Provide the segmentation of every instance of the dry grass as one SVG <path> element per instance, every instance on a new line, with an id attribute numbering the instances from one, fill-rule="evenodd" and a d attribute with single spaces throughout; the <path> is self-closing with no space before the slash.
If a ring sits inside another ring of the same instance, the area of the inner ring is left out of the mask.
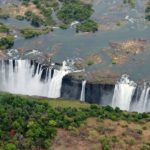
<path id="1" fill-rule="evenodd" d="M 7 35 L 7 33 L 0 32 L 0 38 L 6 37 Z"/>
<path id="2" fill-rule="evenodd" d="M 102 121 L 97 121 L 96 118 L 89 118 L 86 122 L 86 124 L 81 127 L 80 128 L 73 131 L 68 131 L 63 129 L 59 129 L 58 132 L 57 136 L 54 140 L 53 143 L 52 150 L 100 150 L 103 148 L 99 139 L 106 138 L 109 140 L 110 149 L 117 150 L 121 150 L 119 149 L 126 150 L 140 150 L 142 146 L 146 143 L 148 144 L 150 140 L 150 122 L 144 123 L 146 124 L 142 124 L 131 122 L 133 123 L 129 123 L 126 121 L 114 121 L 116 122 L 107 119 Z M 141 133 L 138 132 L 141 131 Z"/>
<path id="3" fill-rule="evenodd" d="M 20 16 L 24 16 L 27 11 L 31 11 L 36 15 L 42 17 L 43 17 L 41 14 L 40 10 L 37 8 L 35 4 L 31 3 L 30 2 L 28 6 L 23 5 L 13 6 L 15 5 L 11 6 L 10 6 L 4 9 L 3 11 L 8 12 L 9 15 L 13 17 Z"/>

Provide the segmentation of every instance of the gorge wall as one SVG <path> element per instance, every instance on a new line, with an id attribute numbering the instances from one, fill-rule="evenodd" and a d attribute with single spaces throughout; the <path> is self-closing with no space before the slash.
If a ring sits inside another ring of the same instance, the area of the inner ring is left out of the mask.
<path id="1" fill-rule="evenodd" d="M 111 84 L 96 84 L 87 82 L 85 88 L 85 102 L 92 103 L 107 105 L 110 104 L 111 106 L 111 101 L 113 96 L 114 90 L 115 85 Z M 63 78 L 62 87 L 61 95 L 63 98 L 72 99 L 79 99 L 81 98 L 82 82 L 81 80 L 77 80 L 68 75 Z"/>

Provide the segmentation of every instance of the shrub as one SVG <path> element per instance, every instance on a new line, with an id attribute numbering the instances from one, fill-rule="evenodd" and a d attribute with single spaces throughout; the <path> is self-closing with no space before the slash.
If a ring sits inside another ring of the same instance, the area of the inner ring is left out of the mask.
<path id="1" fill-rule="evenodd" d="M 109 138 L 105 136 L 106 137 L 102 137 L 100 140 L 102 146 L 102 150 L 110 150 L 110 139 Z"/>
<path id="2" fill-rule="evenodd" d="M 9 33 L 9 28 L 2 23 L 0 23 L 0 32 L 7 33 Z"/>
<path id="3" fill-rule="evenodd" d="M 98 29 L 98 25 L 95 21 L 91 20 L 87 20 L 83 22 L 82 23 L 77 25 L 76 32 L 82 31 L 83 32 L 96 32 Z"/>
<path id="4" fill-rule="evenodd" d="M 139 134 L 143 134 L 142 130 L 140 129 L 136 129 L 136 132 Z"/>
<path id="5" fill-rule="evenodd" d="M 80 21 L 84 21 L 86 20 L 92 15 L 93 11 L 91 5 L 87 5 L 82 3 L 78 1 L 73 1 L 75 2 L 71 2 L 63 3 L 63 5 L 60 10 L 59 10 L 57 14 L 58 18 L 64 22 L 66 24 L 68 24 L 72 22 L 77 20 Z"/>
<path id="6" fill-rule="evenodd" d="M 61 24 L 59 27 L 64 30 L 68 28 L 69 27 L 65 24 Z"/>
<path id="7" fill-rule="evenodd" d="M 5 37 L 0 38 L 0 49 L 6 49 L 11 47 L 12 45 L 13 47 L 14 41 L 14 37 L 10 35 L 8 35 Z"/>
<path id="8" fill-rule="evenodd" d="M 22 34 L 26 39 L 31 38 L 38 36 L 42 34 L 45 34 L 49 32 L 51 30 L 48 28 L 43 28 L 39 29 L 33 28 L 23 28 L 25 29 L 21 29 L 20 33 L 21 31 Z"/>
<path id="9" fill-rule="evenodd" d="M 57 121 L 51 120 L 50 119 L 49 124 L 50 126 L 55 127 L 57 123 L 55 122 Z"/>
<path id="10" fill-rule="evenodd" d="M 18 20 L 24 20 L 26 18 L 23 16 L 17 15 L 16 18 Z"/>
<path id="11" fill-rule="evenodd" d="M 10 16 L 7 14 L 2 14 L 0 11 L 0 19 L 8 19 Z"/>

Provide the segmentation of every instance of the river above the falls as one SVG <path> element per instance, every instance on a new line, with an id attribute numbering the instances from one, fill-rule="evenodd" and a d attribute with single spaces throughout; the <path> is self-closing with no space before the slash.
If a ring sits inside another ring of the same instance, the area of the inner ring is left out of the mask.
<path id="1" fill-rule="evenodd" d="M 102 26 L 106 25 L 106 27 L 113 29 L 104 30 L 100 30 L 95 33 L 76 33 L 75 28 L 71 27 L 66 30 L 58 29 L 54 29 L 54 32 L 51 32 L 45 35 L 43 35 L 30 39 L 24 39 L 17 30 L 31 25 L 28 21 L 21 21 L 11 18 L 4 20 L 0 20 L 2 22 L 9 26 L 12 30 L 14 35 L 17 35 L 12 49 L 37 50 L 40 52 L 45 53 L 55 51 L 55 54 L 53 58 L 54 61 L 62 61 L 68 58 L 84 58 L 89 55 L 93 54 L 97 54 L 101 56 L 102 60 L 102 64 L 93 65 L 86 68 L 89 71 L 100 69 L 104 69 L 112 71 L 118 73 L 122 74 L 126 73 L 131 75 L 133 79 L 145 79 L 150 81 L 150 72 L 149 67 L 150 59 L 150 52 L 149 47 L 142 53 L 130 58 L 126 63 L 119 65 L 120 64 L 113 65 L 111 59 L 108 55 L 109 52 L 106 52 L 104 49 L 108 46 L 109 42 L 115 41 L 119 42 L 132 39 L 144 39 L 150 42 L 150 28 L 149 23 L 146 22 L 144 18 L 144 5 L 141 0 L 137 0 L 137 3 L 134 10 L 127 6 L 123 7 L 121 5 L 120 0 L 94 0 L 94 8 L 95 12 L 92 17 Z M 118 21 L 122 21 L 122 25 L 113 27 Z M 1 4 L 5 6 L 8 2 L 11 3 L 12 1 L 10 0 L 5 3 L 0 1 Z M 27 54 L 25 58 L 29 58 Z M 17 0 L 14 1 L 17 3 Z"/>

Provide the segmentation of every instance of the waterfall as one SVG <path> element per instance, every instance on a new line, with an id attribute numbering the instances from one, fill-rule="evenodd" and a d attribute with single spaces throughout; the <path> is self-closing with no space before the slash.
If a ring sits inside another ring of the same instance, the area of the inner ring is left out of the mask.
<path id="1" fill-rule="evenodd" d="M 112 101 L 112 106 L 115 107 L 119 107 L 120 109 L 129 111 L 131 102 L 136 88 L 136 83 L 132 81 L 129 80 L 129 76 L 125 75 L 123 75 L 120 80 L 120 81 L 117 82 L 115 86 L 114 93 Z"/>
<path id="2" fill-rule="evenodd" d="M 35 63 L 36 64 L 31 64 L 31 61 L 27 60 L 1 60 L 0 63 L 0 83 L 2 83 L 0 86 L 0 91 L 4 91 L 18 94 L 31 95 L 43 96 L 47 96 L 47 93 L 46 88 L 47 84 L 43 82 L 41 82 L 41 78 L 42 74 L 45 69 L 39 64 Z M 51 70 L 51 68 L 48 69 Z"/>
<path id="3" fill-rule="evenodd" d="M 62 68 L 59 70 L 55 70 L 54 72 L 54 76 L 51 81 L 50 84 L 49 92 L 49 96 L 47 97 L 55 98 L 59 98 L 61 95 L 61 91 L 62 81 L 63 77 L 69 73 L 73 72 L 72 71 L 70 67 L 68 65 L 67 67 L 67 62 L 65 61 L 64 60 Z"/>
<path id="4" fill-rule="evenodd" d="M 144 112 L 150 112 L 150 89 L 149 84 L 148 86 L 145 82 L 143 88 L 141 85 L 137 85 L 134 81 L 130 80 L 128 75 L 123 75 L 120 80 L 120 81 L 117 82 L 115 86 L 114 93 L 112 101 L 112 105 L 115 109 L 115 107 L 119 107 L 120 109 L 129 111 Z"/>
<path id="5" fill-rule="evenodd" d="M 17 94 L 42 96 L 44 97 L 57 98 L 61 97 L 62 87 L 62 81 L 64 77 L 68 74 L 74 72 L 79 72 L 83 70 L 75 70 L 73 61 L 64 61 L 59 69 L 55 68 L 59 66 L 54 65 L 48 66 L 40 64 L 35 61 L 31 60 L 0 60 L 0 91 L 8 92 Z M 128 75 L 122 75 L 121 79 L 115 84 L 114 92 L 112 98 L 112 107 L 118 107 L 123 110 L 131 111 L 144 112 L 150 112 L 150 85 L 145 82 L 144 86 L 136 84 L 134 81 L 130 80 Z M 80 101 L 85 101 L 85 87 L 87 91 L 90 86 L 85 81 L 82 81 L 82 86 L 81 93 L 79 93 Z M 86 92 L 86 97 L 91 98 L 91 94 L 94 98 L 96 103 L 96 99 L 93 94 L 93 91 L 95 95 L 95 90 L 92 89 L 91 91 L 92 93 Z M 98 92 L 100 99 L 106 89 L 101 86 L 102 88 L 101 92 Z M 96 88 L 100 87 L 98 86 L 92 85 Z M 105 103 L 107 106 L 111 102 Z M 74 93 L 74 86 L 72 91 Z"/>
<path id="6" fill-rule="evenodd" d="M 146 88 L 148 87 L 144 87 L 144 88 L 141 95 L 140 99 L 137 105 L 137 109 L 139 112 L 143 112 L 147 110 L 146 109 L 148 103 L 147 99 L 148 100 L 149 93 L 150 91 L 150 87 Z"/>
<path id="7" fill-rule="evenodd" d="M 51 67 L 46 67 L 33 61 L 27 60 L 0 60 L 0 91 L 11 92 L 11 93 L 29 95 L 43 96 L 44 97 L 56 98 L 60 97 L 62 81 L 63 77 L 67 74 L 73 71 L 68 65 L 66 61 L 63 62 L 63 65 L 60 70 L 58 70 L 54 69 L 54 75 L 53 72 L 53 68 Z"/>
<path id="8" fill-rule="evenodd" d="M 85 90 L 86 84 L 86 80 L 85 80 L 83 81 L 82 82 L 82 86 L 80 99 L 81 102 L 85 101 Z"/>
<path id="9" fill-rule="evenodd" d="M 150 87 L 149 87 L 145 84 L 140 96 L 138 100 L 133 103 L 133 107 L 134 105 L 133 110 L 133 111 L 137 111 L 142 113 L 143 112 L 149 112 L 150 110 L 150 105 L 149 107 L 150 103 L 150 97 L 149 99 L 150 94 Z"/>

